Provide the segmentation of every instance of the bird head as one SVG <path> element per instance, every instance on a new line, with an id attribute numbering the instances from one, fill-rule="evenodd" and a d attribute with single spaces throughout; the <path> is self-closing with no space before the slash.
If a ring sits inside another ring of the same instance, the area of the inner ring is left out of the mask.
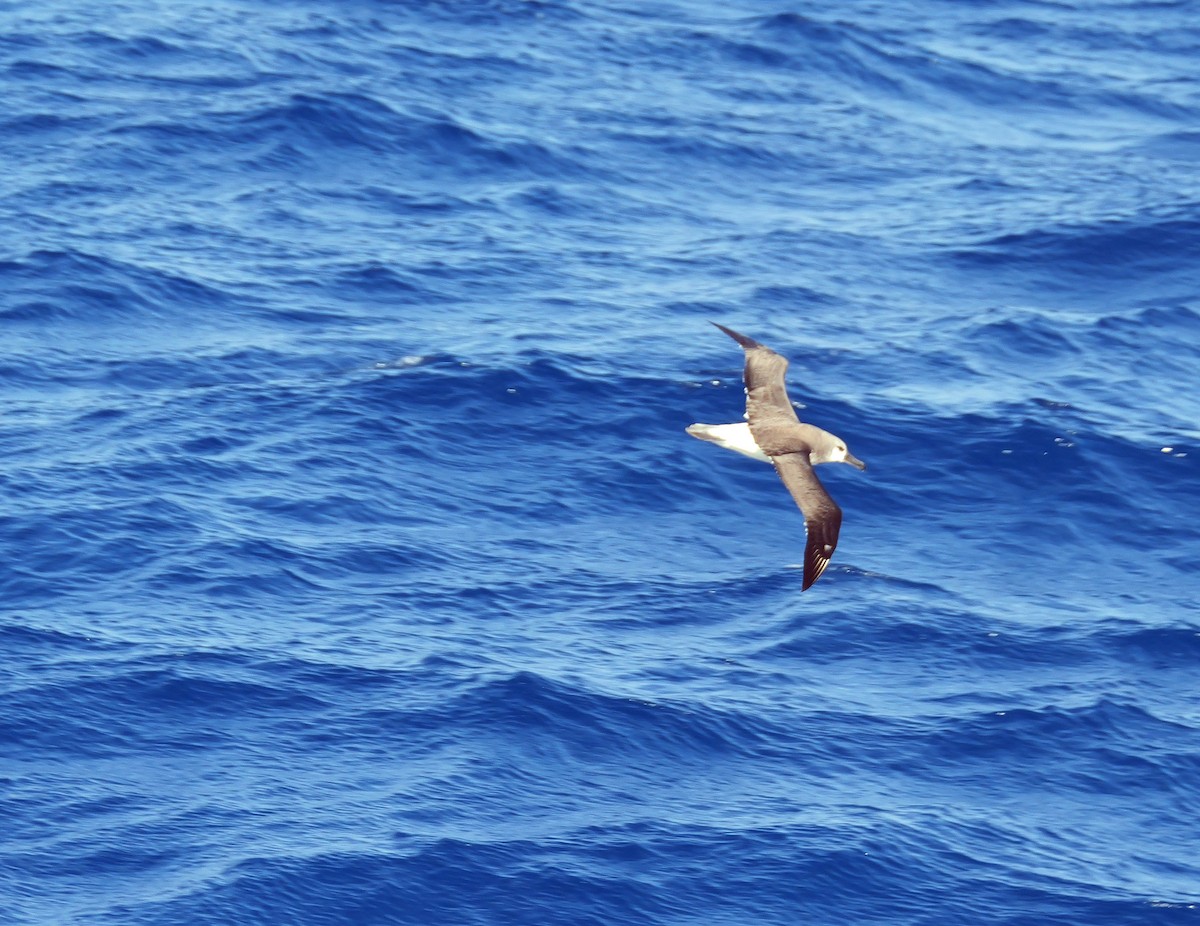
<path id="1" fill-rule="evenodd" d="M 816 443 L 816 448 L 811 454 L 811 460 L 813 464 L 824 463 L 841 462 L 855 467 L 861 471 L 866 469 L 865 463 L 850 453 L 844 441 L 827 432 L 823 432 L 824 439 Z"/>

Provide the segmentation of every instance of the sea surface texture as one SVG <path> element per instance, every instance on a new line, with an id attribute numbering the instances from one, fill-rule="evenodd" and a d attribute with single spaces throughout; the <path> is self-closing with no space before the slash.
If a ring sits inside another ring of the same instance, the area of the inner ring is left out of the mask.
<path id="1" fill-rule="evenodd" d="M 0 923 L 99 926 L 872 926 L 1081 926 L 1200 923 L 1200 5 L 1122 0 L 850 0 L 352 0 L 341 2 L 0 2 Z M 820 475 L 845 512 L 841 541 L 826 576 L 801 594 L 804 522 L 772 468 L 686 436 L 687 425 L 742 419 L 741 351 L 710 320 L 742 331 L 785 353 L 799 414 L 841 436 L 870 467 L 823 466 Z"/>

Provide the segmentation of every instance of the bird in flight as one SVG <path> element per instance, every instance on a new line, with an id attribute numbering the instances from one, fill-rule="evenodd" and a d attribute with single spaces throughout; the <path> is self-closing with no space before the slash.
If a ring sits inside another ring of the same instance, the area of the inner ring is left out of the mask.
<path id="1" fill-rule="evenodd" d="M 746 398 L 745 423 L 717 425 L 693 424 L 685 430 L 689 435 L 761 461 L 772 463 L 805 518 L 807 533 L 802 590 L 807 590 L 824 572 L 836 547 L 843 513 L 816 476 L 814 465 L 841 461 L 864 471 L 867 465 L 850 453 L 844 441 L 823 429 L 800 421 L 787 395 L 785 384 L 786 359 L 761 343 L 719 324 L 713 323 L 745 349 L 744 377 Z"/>

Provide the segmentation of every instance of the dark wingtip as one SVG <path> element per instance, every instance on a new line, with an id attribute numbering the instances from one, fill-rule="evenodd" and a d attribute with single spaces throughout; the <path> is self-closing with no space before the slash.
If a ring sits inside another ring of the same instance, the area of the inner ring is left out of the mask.
<path id="1" fill-rule="evenodd" d="M 806 559 L 803 578 L 802 591 L 808 590 L 824 573 L 828 564 L 828 560 L 822 561 L 816 559 L 811 556 L 806 554 Z"/>
<path id="2" fill-rule="evenodd" d="M 820 531 L 815 542 L 811 534 L 815 527 L 811 523 L 808 527 L 809 535 L 806 542 L 802 591 L 807 590 L 823 576 L 829 564 L 837 542 L 836 527 L 831 542 L 825 530 Z"/>
<path id="3" fill-rule="evenodd" d="M 750 338 L 720 324 L 715 322 L 710 322 L 716 327 L 733 339 L 741 346 L 746 349 L 751 349 L 763 347 L 760 343 Z"/>

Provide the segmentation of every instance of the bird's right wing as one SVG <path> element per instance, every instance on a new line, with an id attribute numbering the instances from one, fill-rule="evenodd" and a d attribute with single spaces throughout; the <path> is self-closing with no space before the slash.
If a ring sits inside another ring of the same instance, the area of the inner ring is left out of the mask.
<path id="1" fill-rule="evenodd" d="M 772 460 L 777 472 L 805 517 L 807 532 L 802 590 L 808 589 L 824 572 L 836 547 L 843 513 L 816 476 L 806 452 L 774 455 Z"/>

